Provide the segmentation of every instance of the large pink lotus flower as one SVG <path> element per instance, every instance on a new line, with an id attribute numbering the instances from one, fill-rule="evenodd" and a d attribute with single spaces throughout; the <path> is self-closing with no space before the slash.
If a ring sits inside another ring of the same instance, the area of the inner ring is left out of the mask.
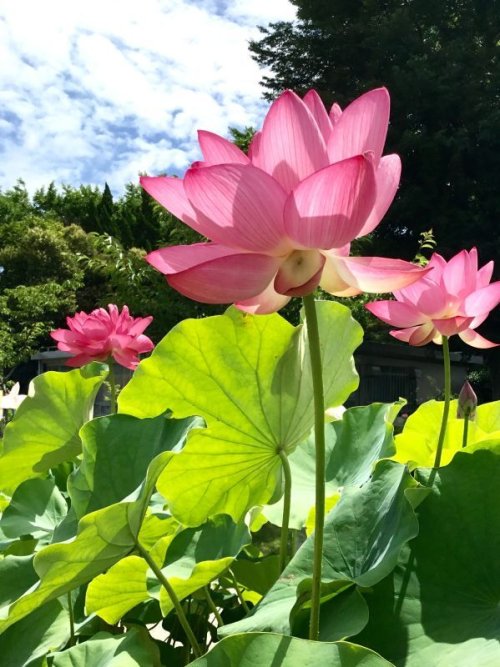
<path id="1" fill-rule="evenodd" d="M 89 314 L 82 311 L 67 319 L 68 329 L 58 329 L 51 332 L 52 338 L 58 342 L 58 349 L 75 355 L 65 363 L 70 366 L 78 367 L 93 361 L 106 361 L 112 356 L 118 364 L 134 370 L 139 362 L 138 354 L 150 352 L 155 345 L 143 332 L 153 319 L 151 316 L 143 318 L 133 318 L 129 313 L 128 307 L 124 305 L 121 313 L 116 305 L 110 304 L 107 310 L 100 308 L 93 311 Z"/>
<path id="2" fill-rule="evenodd" d="M 367 304 L 366 308 L 383 321 L 393 326 L 404 328 L 390 332 L 391 336 L 415 346 L 422 346 L 431 341 L 441 345 L 443 335 L 447 337 L 458 334 L 463 341 L 476 348 L 491 348 L 499 344 L 490 341 L 474 331 L 500 302 L 500 281 L 490 284 L 494 265 L 493 260 L 478 270 L 477 250 L 473 248 L 470 252 L 463 250 L 447 262 L 438 253 L 434 253 L 427 267 L 433 269 L 419 280 L 408 287 L 394 292 L 396 301 L 378 301 Z"/>
<path id="3" fill-rule="evenodd" d="M 145 190 L 181 220 L 212 242 L 163 248 L 149 254 L 147 260 L 166 276 L 173 287 L 190 298 L 207 303 L 234 303 L 242 310 L 259 313 L 275 312 L 293 297 L 308 294 L 318 286 L 335 295 L 348 296 L 364 291 L 383 292 L 406 286 L 421 276 L 422 269 L 398 259 L 348 257 L 352 239 L 368 234 L 377 226 L 394 198 L 400 179 L 401 164 L 398 155 L 382 156 L 388 125 L 390 103 L 387 89 L 379 88 L 363 95 L 342 111 L 335 103 L 329 116 L 316 91 L 310 90 L 302 100 L 291 91 L 285 91 L 272 105 L 265 119 L 262 131 L 255 134 L 248 156 L 232 143 L 210 132 L 199 131 L 199 142 L 205 160 L 193 164 L 183 179 L 164 177 L 141 177 Z"/>

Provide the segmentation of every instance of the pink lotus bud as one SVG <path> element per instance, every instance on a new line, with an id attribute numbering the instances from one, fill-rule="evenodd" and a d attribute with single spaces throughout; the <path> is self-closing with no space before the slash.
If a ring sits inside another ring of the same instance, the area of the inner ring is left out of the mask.
<path id="1" fill-rule="evenodd" d="M 463 418 L 467 417 L 470 419 L 474 419 L 476 414 L 476 409 L 478 401 L 477 396 L 469 382 L 466 380 L 460 392 L 458 399 L 457 418 Z"/>

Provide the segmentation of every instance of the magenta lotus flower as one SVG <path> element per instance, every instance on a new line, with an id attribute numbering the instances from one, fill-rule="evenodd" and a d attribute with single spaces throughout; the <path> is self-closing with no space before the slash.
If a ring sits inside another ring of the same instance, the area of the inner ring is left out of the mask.
<path id="1" fill-rule="evenodd" d="M 463 250 L 447 262 L 438 253 L 434 253 L 427 267 L 433 270 L 412 285 L 394 292 L 396 301 L 377 301 L 366 305 L 367 309 L 386 323 L 402 329 L 390 331 L 391 336 L 415 346 L 421 346 L 431 341 L 441 344 L 443 335 L 447 337 L 458 334 L 463 341 L 476 348 L 491 348 L 499 344 L 490 341 L 474 331 L 500 302 L 500 281 L 490 284 L 494 265 L 492 261 L 478 270 L 477 250 L 473 248 L 470 252 Z"/>
<path id="2" fill-rule="evenodd" d="M 349 257 L 349 244 L 353 239 L 368 234 L 377 226 L 394 198 L 400 179 L 401 165 L 398 155 L 382 155 L 388 124 L 390 103 L 387 89 L 381 88 L 365 93 L 342 112 L 336 104 L 328 115 L 317 93 L 311 89 L 302 100 L 291 91 L 285 91 L 272 105 L 265 119 L 262 131 L 255 134 L 248 156 L 230 142 L 210 132 L 199 131 L 199 142 L 205 160 L 193 164 L 183 179 L 164 177 L 142 177 L 141 182 L 146 191 L 182 221 L 211 241 L 207 243 L 163 248 L 149 254 L 147 260 L 167 277 L 171 286 L 192 299 L 207 303 L 235 303 L 238 308 L 251 312 L 270 313 L 282 308 L 292 297 L 308 294 L 318 286 L 335 295 L 348 296 L 364 291 L 383 292 L 403 287 L 418 279 L 423 269 L 397 259 Z"/>
<path id="3" fill-rule="evenodd" d="M 67 366 L 78 367 L 93 361 L 107 361 L 111 356 L 119 364 L 133 370 L 137 367 L 139 360 L 138 355 L 153 350 L 154 344 L 143 332 L 152 321 L 153 317 L 137 318 L 130 316 L 128 307 L 124 305 L 121 313 L 116 305 L 110 304 L 107 310 L 100 308 L 93 311 L 89 314 L 82 311 L 67 319 L 68 329 L 58 329 L 51 332 L 52 338 L 58 342 L 58 349 L 75 355 L 66 362 Z"/>

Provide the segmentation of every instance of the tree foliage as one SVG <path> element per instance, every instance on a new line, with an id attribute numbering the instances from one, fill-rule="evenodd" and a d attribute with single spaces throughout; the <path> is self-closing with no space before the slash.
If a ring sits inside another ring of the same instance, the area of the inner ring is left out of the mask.
<path id="1" fill-rule="evenodd" d="M 153 315 L 154 319 L 147 333 L 158 342 L 169 329 L 182 319 L 220 312 L 223 307 L 212 307 L 192 302 L 169 287 L 164 278 L 145 261 L 146 252 L 161 246 L 197 241 L 199 236 L 168 213 L 137 185 L 128 184 L 123 195 L 115 200 L 107 183 L 102 191 L 92 186 L 57 188 L 53 183 L 30 196 L 23 182 L 19 181 L 13 188 L 0 193 L 0 382 L 6 379 L 17 365 L 27 360 L 38 350 L 53 344 L 49 336 L 51 330 L 64 324 L 64 318 L 78 310 L 89 311 L 109 303 L 127 304 L 135 316 Z"/>
<path id="2" fill-rule="evenodd" d="M 262 77 L 267 97 L 272 98 L 285 88 L 292 88 L 302 93 L 311 87 L 316 88 L 327 104 L 337 101 L 343 106 L 364 91 L 382 85 L 389 87 L 392 100 L 391 124 L 386 152 L 399 152 L 403 161 L 403 176 L 399 194 L 384 222 L 373 235 L 373 249 L 381 253 L 412 257 L 418 235 L 432 226 L 437 239 L 439 251 L 449 256 L 464 247 L 478 246 L 481 258 L 488 260 L 498 256 L 500 204 L 496 175 L 500 169 L 500 112 L 498 106 L 500 79 L 498 52 L 500 8 L 498 0 L 388 0 L 384 2 L 336 0 L 291 0 L 298 7 L 298 22 L 280 22 L 261 29 L 262 39 L 251 43 L 250 48 L 259 65 L 271 69 L 272 75 Z"/>

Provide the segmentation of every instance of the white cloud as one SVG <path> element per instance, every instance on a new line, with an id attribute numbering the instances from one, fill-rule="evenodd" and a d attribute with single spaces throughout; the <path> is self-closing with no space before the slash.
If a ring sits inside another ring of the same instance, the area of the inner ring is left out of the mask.
<path id="1" fill-rule="evenodd" d="M 138 171 L 182 171 L 198 154 L 195 131 L 200 127 L 225 135 L 229 126 L 259 125 L 266 107 L 259 84 L 262 73 L 248 52 L 248 41 L 259 36 L 256 25 L 294 18 L 294 7 L 286 0 L 147 0 L 137 1 L 87 0 L 83 3 L 53 0 L 40 3 L 29 0 L 3 0 L 0 13 L 0 188 L 10 187 L 21 176 L 31 190 L 52 181 L 76 184 L 87 182 L 101 184 L 106 180 L 119 192 L 127 180 L 136 180 Z"/>

